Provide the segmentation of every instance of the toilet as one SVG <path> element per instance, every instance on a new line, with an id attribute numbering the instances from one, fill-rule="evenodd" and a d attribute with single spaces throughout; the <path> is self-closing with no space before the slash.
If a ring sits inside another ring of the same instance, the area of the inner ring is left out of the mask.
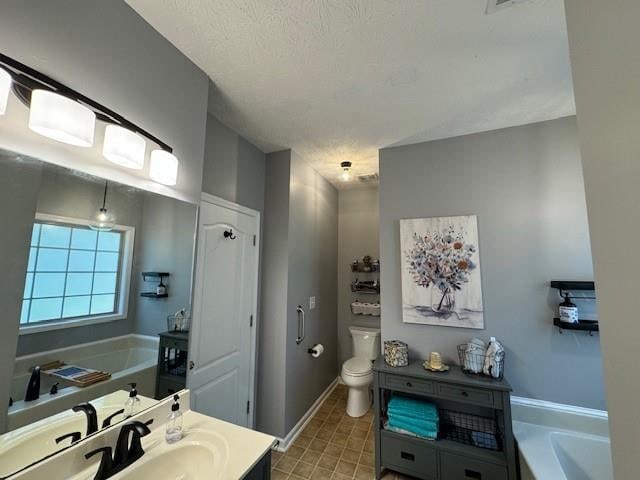
<path id="1" fill-rule="evenodd" d="M 344 383 L 348 387 L 347 414 L 352 417 L 361 417 L 367 412 L 371 405 L 371 386 L 373 379 L 372 363 L 378 356 L 380 352 L 380 329 L 353 326 L 349 328 L 352 339 L 353 357 L 343 363 L 341 377 Z"/>

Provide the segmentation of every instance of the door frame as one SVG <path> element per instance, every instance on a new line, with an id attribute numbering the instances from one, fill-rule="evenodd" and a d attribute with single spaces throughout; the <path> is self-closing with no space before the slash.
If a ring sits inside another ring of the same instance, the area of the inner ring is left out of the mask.
<path id="1" fill-rule="evenodd" d="M 250 368 L 249 375 L 250 379 L 249 390 L 249 395 L 250 405 L 248 417 L 249 428 L 253 429 L 255 425 L 256 382 L 257 366 L 257 335 L 259 320 L 257 313 L 258 308 L 260 265 L 261 215 L 259 211 L 244 206 L 207 193 L 202 192 L 198 210 L 198 216 L 194 256 L 195 258 L 193 271 L 192 292 L 192 304 L 194 299 L 197 263 L 199 260 L 197 257 L 200 227 L 201 229 L 201 217 L 200 212 L 202 203 L 207 203 L 243 214 L 250 216 L 254 219 L 256 236 L 254 262 L 253 266 L 254 277 L 252 281 L 253 297 L 251 311 L 254 320 L 251 328 L 250 349 Z"/>

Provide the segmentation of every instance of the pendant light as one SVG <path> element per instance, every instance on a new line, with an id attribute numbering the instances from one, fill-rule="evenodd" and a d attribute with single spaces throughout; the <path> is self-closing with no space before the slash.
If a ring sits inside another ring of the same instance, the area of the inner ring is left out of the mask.
<path id="1" fill-rule="evenodd" d="M 139 170 L 143 168 L 146 143 L 144 139 L 139 135 L 132 131 L 117 125 L 109 125 L 106 127 L 103 147 L 103 156 L 115 164 L 129 168 Z"/>
<path id="2" fill-rule="evenodd" d="M 102 206 L 92 220 L 92 223 L 88 226 L 93 230 L 106 232 L 110 231 L 114 228 L 115 224 L 115 217 L 107 210 L 106 206 L 106 202 L 108 186 L 108 181 L 105 181 L 105 186 L 104 191 L 103 202 Z"/>
<path id="3" fill-rule="evenodd" d="M 68 144 L 81 147 L 91 147 L 93 144 L 96 115 L 92 110 L 76 101 L 59 94 L 43 89 L 32 90 L 29 120 L 29 128 L 33 131 L 49 138 Z"/>
<path id="4" fill-rule="evenodd" d="M 351 170 L 352 162 L 348 161 L 344 161 L 340 165 L 343 171 L 341 175 L 341 180 L 344 181 L 350 181 L 352 177 L 351 174 Z"/>
<path id="5" fill-rule="evenodd" d="M 150 177 L 155 181 L 162 184 L 170 186 L 176 185 L 177 181 L 178 166 L 179 164 L 178 159 L 172 154 L 164 150 L 156 149 L 151 152 L 150 167 Z"/>
<path id="6" fill-rule="evenodd" d="M 12 83 L 12 78 L 10 74 L 4 69 L 0 68 L 0 115 L 4 115 L 6 111 L 10 90 Z"/>

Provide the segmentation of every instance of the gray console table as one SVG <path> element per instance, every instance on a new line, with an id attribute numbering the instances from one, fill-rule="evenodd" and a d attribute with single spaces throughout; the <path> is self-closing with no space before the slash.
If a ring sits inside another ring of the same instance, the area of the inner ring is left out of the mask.
<path id="1" fill-rule="evenodd" d="M 517 480 L 516 452 L 512 430 L 510 399 L 511 387 L 505 379 L 497 380 L 477 375 L 466 374 L 455 365 L 447 372 L 438 373 L 425 370 L 419 362 L 414 362 L 405 367 L 389 367 L 381 357 L 374 363 L 375 454 L 376 479 L 381 478 L 383 467 L 425 480 Z M 440 432 L 437 440 L 428 440 L 394 432 L 384 429 L 388 402 L 393 393 L 402 394 L 424 399 L 435 404 L 440 412 Z M 496 442 L 483 449 L 479 445 L 477 429 L 487 431 L 487 425 L 495 427 Z M 478 423 L 464 424 L 471 420 Z"/>

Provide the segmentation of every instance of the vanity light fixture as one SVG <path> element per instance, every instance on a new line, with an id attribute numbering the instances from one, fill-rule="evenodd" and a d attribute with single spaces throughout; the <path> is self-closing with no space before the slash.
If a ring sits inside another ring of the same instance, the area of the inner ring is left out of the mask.
<path id="1" fill-rule="evenodd" d="M 103 198 L 103 202 L 102 206 L 98 211 L 89 226 L 92 230 L 106 232 L 110 231 L 114 228 L 115 224 L 115 217 L 108 211 L 106 207 L 106 203 L 108 187 L 108 181 L 105 181 L 104 193 Z"/>
<path id="2" fill-rule="evenodd" d="M 12 78 L 10 74 L 4 69 L 0 68 L 0 116 L 5 114 L 8 101 L 8 98 L 12 82 Z"/>
<path id="3" fill-rule="evenodd" d="M 142 169 L 144 165 L 144 153 L 146 149 L 146 139 L 160 147 L 152 152 L 150 176 L 156 182 L 172 186 L 176 184 L 179 163 L 170 146 L 114 111 L 73 89 L 34 69 L 12 58 L 0 53 L 0 115 L 4 112 L 10 88 L 24 105 L 30 108 L 29 127 L 35 132 L 62 142 L 83 147 L 93 146 L 96 119 L 107 124 L 103 154 L 110 161 L 129 168 Z"/>
<path id="4" fill-rule="evenodd" d="M 52 139 L 68 144 L 81 147 L 91 147 L 93 143 L 96 115 L 92 110 L 72 99 L 54 92 L 42 89 L 36 89 L 32 91 L 29 118 L 29 127 L 32 131 Z"/>
<path id="5" fill-rule="evenodd" d="M 178 164 L 179 165 L 178 159 L 171 153 L 167 151 L 159 149 L 151 151 L 150 168 L 150 178 L 157 182 L 169 186 L 175 186 L 177 182 Z"/>
<path id="6" fill-rule="evenodd" d="M 343 171 L 341 175 L 341 180 L 344 181 L 349 181 L 352 179 L 351 170 L 352 162 L 348 161 L 343 161 L 340 165 Z"/>
<path id="7" fill-rule="evenodd" d="M 139 170 L 143 168 L 146 145 L 144 138 L 132 131 L 117 125 L 112 124 L 106 127 L 102 153 L 104 157 L 115 164 L 129 168 Z"/>

